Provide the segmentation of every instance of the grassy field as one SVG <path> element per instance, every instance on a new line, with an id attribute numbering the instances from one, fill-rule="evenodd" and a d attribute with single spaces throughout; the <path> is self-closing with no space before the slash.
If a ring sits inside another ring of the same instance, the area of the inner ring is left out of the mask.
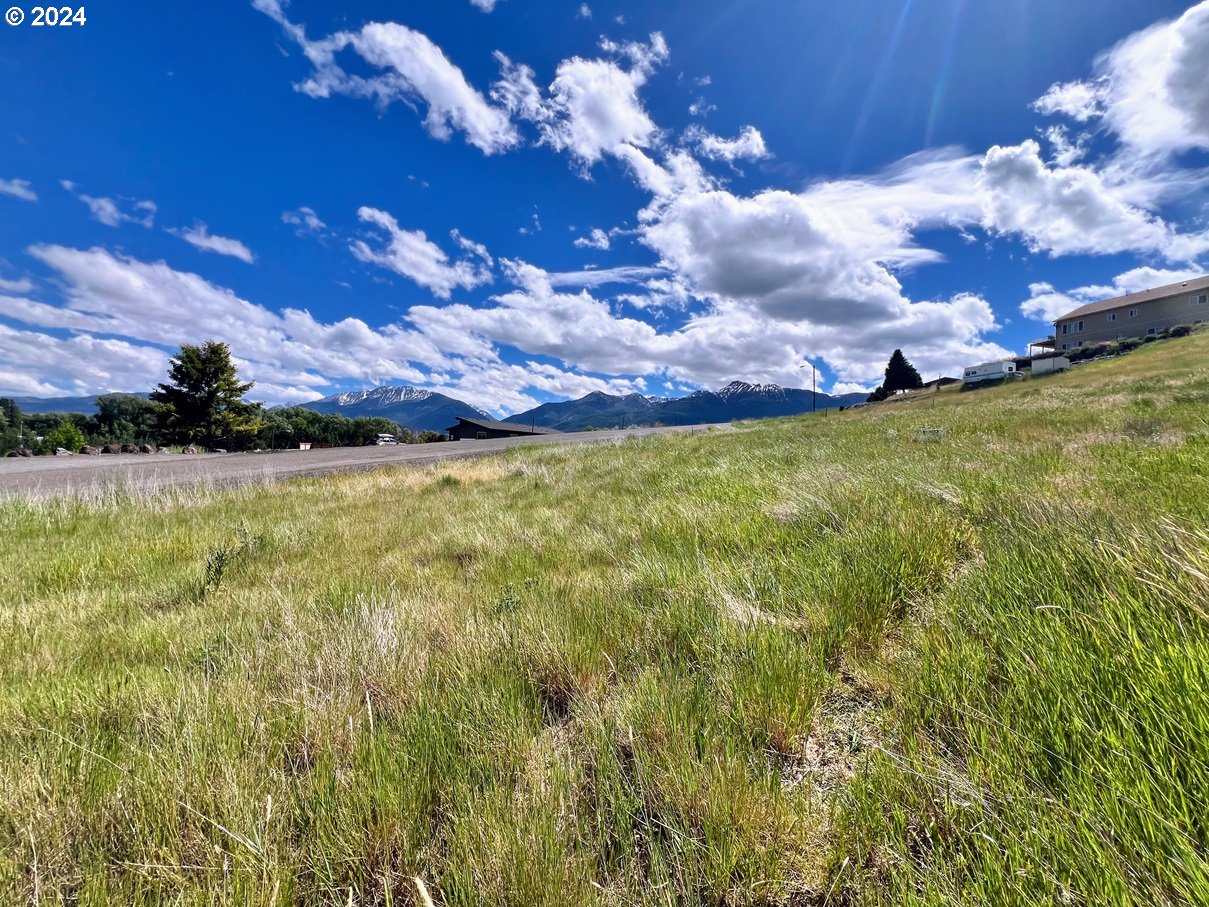
<path id="1" fill-rule="evenodd" d="M 0 504 L 0 904 L 381 905 L 448 905 L 1209 904 L 1209 335 L 1200 333 L 1057 376 L 971 393 L 948 391 L 861 410 L 585 448 L 530 448 L 475 462 L 292 482 L 275 487 L 165 492 L 153 497 Z"/>

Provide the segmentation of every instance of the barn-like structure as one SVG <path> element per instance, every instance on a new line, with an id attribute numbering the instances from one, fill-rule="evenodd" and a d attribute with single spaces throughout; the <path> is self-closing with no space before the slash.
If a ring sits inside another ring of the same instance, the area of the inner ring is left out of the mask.
<path id="1" fill-rule="evenodd" d="M 538 435 L 559 434 L 557 430 L 526 424 L 521 424 L 474 418 L 458 417 L 458 423 L 445 430 L 452 440 L 480 440 Z"/>

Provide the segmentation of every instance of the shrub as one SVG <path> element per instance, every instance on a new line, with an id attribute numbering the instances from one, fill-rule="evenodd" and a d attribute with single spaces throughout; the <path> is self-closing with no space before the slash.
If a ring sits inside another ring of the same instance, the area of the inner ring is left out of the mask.
<path id="1" fill-rule="evenodd" d="M 78 452 L 87 444 L 87 439 L 81 430 L 73 422 L 63 421 L 52 430 L 43 438 L 43 448 L 50 453 L 54 453 L 57 448 L 62 448 L 72 452 Z"/>
<path id="2" fill-rule="evenodd" d="M 1171 327 L 1165 333 L 1167 337 L 1174 338 L 1184 337 L 1190 335 L 1193 331 L 1193 326 L 1188 324 L 1182 324 Z"/>
<path id="3" fill-rule="evenodd" d="M 1156 334 L 1149 334 L 1140 339 L 1142 343 L 1151 343 L 1156 341 L 1161 338 Z"/>

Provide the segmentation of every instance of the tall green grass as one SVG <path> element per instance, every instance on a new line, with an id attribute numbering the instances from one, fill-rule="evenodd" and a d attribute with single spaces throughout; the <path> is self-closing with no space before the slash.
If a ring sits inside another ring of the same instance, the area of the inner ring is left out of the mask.
<path id="1" fill-rule="evenodd" d="M 990 391 L 907 400 L 866 410 L 581 448 L 532 448 L 473 462 L 226 490 L 211 488 L 0 504 L 0 902 L 50 904 L 419 904 L 418 876 L 439 904 L 1171 904 L 1209 902 L 1209 649 L 1206 645 L 1209 592 L 1209 336 L 1146 347 L 1124 360 Z"/>

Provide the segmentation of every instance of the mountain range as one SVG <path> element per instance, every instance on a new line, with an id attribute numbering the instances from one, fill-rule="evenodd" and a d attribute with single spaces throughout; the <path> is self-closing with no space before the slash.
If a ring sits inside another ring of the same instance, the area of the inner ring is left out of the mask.
<path id="1" fill-rule="evenodd" d="M 77 413 L 95 416 L 98 412 L 98 400 L 101 395 L 72 397 L 46 397 L 16 396 L 11 398 L 22 412 L 33 414 L 62 413 Z M 149 392 L 125 394 L 129 396 L 149 397 Z"/>
<path id="2" fill-rule="evenodd" d="M 812 391 L 736 381 L 717 391 L 699 391 L 680 398 L 651 397 L 638 394 L 620 395 L 593 392 L 577 400 L 549 403 L 506 417 L 506 421 L 574 432 L 590 428 L 618 428 L 647 425 L 686 425 L 794 415 L 812 411 Z M 373 416 L 387 418 L 413 431 L 444 431 L 460 418 L 488 418 L 492 416 L 464 402 L 437 392 L 404 386 L 386 386 L 343 393 L 296 405 L 319 412 L 340 414 L 348 417 Z M 21 410 L 31 413 L 64 412 L 97 413 L 97 396 L 50 398 L 22 397 L 14 398 Z M 867 395 L 862 393 L 833 396 L 819 393 L 814 403 L 820 410 L 864 402 Z"/>
<path id="3" fill-rule="evenodd" d="M 384 386 L 366 390 L 342 393 L 296 405 L 322 413 L 333 413 L 350 417 L 383 417 L 415 432 L 428 430 L 442 432 L 454 424 L 459 417 L 491 419 L 490 415 L 464 402 L 437 392 L 405 386 Z"/>
<path id="4" fill-rule="evenodd" d="M 681 398 L 650 397 L 637 394 L 618 396 L 595 392 L 577 400 L 543 404 L 533 409 L 507 417 L 506 421 L 571 431 L 593 428 L 619 428 L 640 425 L 686 425 L 794 415 L 812 411 L 812 391 L 736 381 L 717 391 L 698 391 Z M 818 393 L 813 403 L 819 409 L 836 408 L 866 401 L 867 394 L 861 393 L 834 396 Z"/>

